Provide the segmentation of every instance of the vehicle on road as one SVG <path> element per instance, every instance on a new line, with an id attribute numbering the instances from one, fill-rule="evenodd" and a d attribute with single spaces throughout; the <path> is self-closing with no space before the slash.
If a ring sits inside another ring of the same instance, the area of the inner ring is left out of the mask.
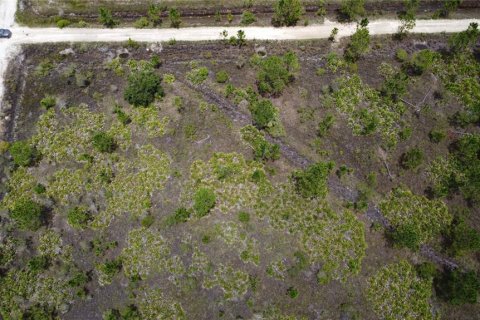
<path id="1" fill-rule="evenodd" d="M 0 29 L 0 38 L 11 38 L 12 34 L 12 32 L 10 30 L 6 29 Z"/>

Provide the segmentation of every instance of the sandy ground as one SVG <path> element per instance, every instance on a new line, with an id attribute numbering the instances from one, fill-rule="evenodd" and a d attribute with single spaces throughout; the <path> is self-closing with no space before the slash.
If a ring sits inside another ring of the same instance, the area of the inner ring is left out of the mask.
<path id="1" fill-rule="evenodd" d="M 235 35 L 240 27 L 206 27 L 171 29 L 135 29 L 129 28 L 107 29 L 91 29 L 67 28 L 63 29 L 53 28 L 29 28 L 19 27 L 15 24 L 14 19 L 16 8 L 16 0 L 0 0 L 0 28 L 9 28 L 13 33 L 12 39 L 0 39 L 0 101 L 3 101 L 3 77 L 8 64 L 9 58 L 13 56 L 20 44 L 71 42 L 117 42 L 131 39 L 142 42 L 158 42 L 173 39 L 180 41 L 199 41 L 218 40 L 222 39 L 221 32 L 225 30 L 231 35 Z M 247 39 L 270 40 L 287 40 L 320 39 L 329 37 L 333 28 L 338 28 L 338 38 L 349 36 L 355 31 L 356 27 L 354 23 L 344 24 L 327 20 L 324 24 L 299 27 L 282 28 L 266 27 L 241 27 L 245 32 Z M 425 33 L 458 32 L 466 29 L 471 22 L 480 23 L 480 19 L 466 19 L 464 20 L 418 20 L 416 26 L 412 32 L 419 33 Z M 375 20 L 370 22 L 369 27 L 371 35 L 393 34 L 397 32 L 399 25 L 399 20 Z"/>

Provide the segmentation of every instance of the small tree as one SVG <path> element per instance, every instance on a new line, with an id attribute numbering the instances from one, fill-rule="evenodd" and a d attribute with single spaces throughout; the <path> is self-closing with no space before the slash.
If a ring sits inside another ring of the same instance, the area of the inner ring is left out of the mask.
<path id="1" fill-rule="evenodd" d="M 351 37 L 350 42 L 344 54 L 346 60 L 353 62 L 357 61 L 362 55 L 368 51 L 370 43 L 370 36 L 369 31 L 367 27 L 368 23 L 368 20 L 362 20 L 363 23 L 359 24 L 355 33 Z"/>
<path id="2" fill-rule="evenodd" d="M 301 0 L 278 0 L 275 7 L 275 11 L 274 15 L 272 19 L 272 24 L 276 26 L 295 26 L 304 12 L 304 9 L 300 1 Z"/>
<path id="3" fill-rule="evenodd" d="M 337 29 L 339 28 L 334 27 L 336 28 L 333 28 L 329 37 L 329 41 L 335 42 L 336 38 L 337 35 L 339 30 Z"/>
<path id="4" fill-rule="evenodd" d="M 467 30 L 461 32 L 454 35 L 450 37 L 449 42 L 450 47 L 453 52 L 458 52 L 464 51 L 476 44 L 480 35 L 480 31 L 477 23 L 470 23 L 470 24 Z"/>
<path id="5" fill-rule="evenodd" d="M 414 148 L 402 154 L 400 161 L 401 165 L 403 168 L 408 170 L 417 168 L 423 161 L 424 156 L 422 151 L 418 148 Z"/>
<path id="6" fill-rule="evenodd" d="M 108 28 L 112 28 L 117 25 L 118 25 L 118 21 L 113 18 L 112 12 L 108 9 L 104 7 L 101 7 L 99 10 L 99 19 L 100 23 L 101 23 Z"/>
<path id="7" fill-rule="evenodd" d="M 244 31 L 242 30 L 238 30 L 237 32 L 237 36 L 236 43 L 239 47 L 240 48 L 246 44 L 246 35 Z"/>
<path id="8" fill-rule="evenodd" d="M 351 21 L 355 20 L 359 17 L 365 15 L 364 0 L 342 0 L 340 11 L 345 17 L 347 19 Z"/>
<path id="9" fill-rule="evenodd" d="M 201 188 L 195 193 L 194 198 L 194 203 L 193 207 L 199 217 L 201 217 L 206 216 L 215 205 L 216 201 L 216 197 L 214 192 L 211 189 L 207 188 Z"/>
<path id="10" fill-rule="evenodd" d="M 306 198 L 317 198 L 315 197 L 323 198 L 327 195 L 328 191 L 328 187 L 327 183 L 328 177 L 335 165 L 334 162 L 319 162 L 310 166 L 304 170 L 294 172 L 293 177 L 295 184 L 297 192 L 302 196 Z"/>
<path id="11" fill-rule="evenodd" d="M 473 304 L 477 303 L 478 295 L 480 288 L 480 281 L 478 275 L 473 271 L 463 272 L 457 269 L 452 271 L 448 270 L 437 282 L 437 291 L 440 296 L 449 302 L 454 305 L 460 305 L 468 303 Z"/>
<path id="12" fill-rule="evenodd" d="M 20 229 L 26 230 L 35 231 L 41 227 L 42 223 L 42 213 L 43 209 L 39 204 L 30 199 L 26 198 L 21 198 L 15 202 L 13 207 L 10 213 L 11 218 L 15 221 Z"/>
<path id="13" fill-rule="evenodd" d="M 419 5 L 419 0 L 405 0 L 403 1 L 405 9 L 405 10 L 400 13 L 399 16 L 401 23 L 399 27 L 398 34 L 402 37 L 415 27 L 416 23 L 415 20 L 416 20 L 415 16 Z"/>
<path id="14" fill-rule="evenodd" d="M 169 11 L 169 17 L 171 25 L 171 27 L 175 28 L 179 28 L 182 21 L 181 20 L 181 16 L 180 11 L 176 8 L 171 8 Z"/>
<path id="15" fill-rule="evenodd" d="M 161 86 L 161 80 L 163 79 L 152 70 L 148 69 L 135 70 L 129 77 L 128 80 L 128 85 L 124 93 L 124 97 L 126 101 L 135 106 L 148 106 L 154 101 L 156 96 L 163 96 L 164 92 Z"/>
<path id="16" fill-rule="evenodd" d="M 154 4 L 150 4 L 147 13 L 148 21 L 155 27 L 159 25 L 161 25 L 162 21 L 161 16 L 161 12 L 162 10 L 160 6 Z"/>
<path id="17" fill-rule="evenodd" d="M 109 153 L 113 152 L 116 148 L 116 144 L 114 140 L 111 136 L 104 132 L 98 132 L 93 136 L 92 140 L 94 148 L 101 152 L 105 153 Z"/>
<path id="18" fill-rule="evenodd" d="M 241 24 L 244 25 L 249 25 L 255 22 L 256 21 L 256 17 L 255 16 L 251 11 L 247 10 L 246 10 L 242 13 Z"/>
<path id="19" fill-rule="evenodd" d="M 86 208 L 80 207 L 77 207 L 70 209 L 67 214 L 67 220 L 70 226 L 77 229 L 84 229 L 88 224 L 91 218 L 91 216 Z"/>
<path id="20" fill-rule="evenodd" d="M 28 166 L 32 164 L 35 160 L 36 154 L 35 148 L 30 145 L 27 141 L 16 141 L 9 146 L 9 151 L 12 157 L 15 164 L 19 166 Z"/>

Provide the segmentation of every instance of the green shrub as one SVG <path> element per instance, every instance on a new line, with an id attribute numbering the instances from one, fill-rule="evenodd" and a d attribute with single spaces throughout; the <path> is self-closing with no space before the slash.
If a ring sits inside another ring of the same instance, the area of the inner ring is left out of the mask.
<path id="1" fill-rule="evenodd" d="M 116 20 L 114 20 L 112 13 L 109 9 L 102 7 L 99 10 L 99 19 L 100 23 L 101 23 L 108 28 L 112 28 L 117 25 L 118 25 L 119 22 Z"/>
<path id="2" fill-rule="evenodd" d="M 280 119 L 279 112 L 278 108 L 275 107 L 270 100 L 266 99 L 261 99 L 252 103 L 249 108 L 252 115 L 252 119 L 255 126 L 260 129 L 264 129 L 268 131 L 272 136 L 283 136 L 284 132 L 283 126 Z"/>
<path id="3" fill-rule="evenodd" d="M 150 63 L 154 69 L 158 69 L 163 63 L 163 62 L 158 55 L 153 55 L 150 60 Z"/>
<path id="4" fill-rule="evenodd" d="M 409 170 L 414 169 L 421 165 L 423 161 L 424 157 L 423 152 L 418 148 L 413 148 L 408 151 L 402 154 L 400 161 L 402 168 Z"/>
<path id="5" fill-rule="evenodd" d="M 355 62 L 364 54 L 369 50 L 370 40 L 370 36 L 368 28 L 364 27 L 357 27 L 356 32 L 351 36 L 350 41 L 345 51 L 344 55 L 346 60 L 351 62 Z"/>
<path id="6" fill-rule="evenodd" d="M 10 153 L 13 158 L 14 163 L 19 166 L 27 166 L 31 165 L 34 161 L 36 157 L 36 150 L 26 141 L 16 141 L 10 145 L 9 150 Z"/>
<path id="7" fill-rule="evenodd" d="M 61 19 L 57 21 L 56 24 L 58 28 L 62 29 L 70 25 L 72 23 L 69 20 L 65 19 Z"/>
<path id="8" fill-rule="evenodd" d="M 406 50 L 405 50 L 401 48 L 396 51 L 396 57 L 398 61 L 403 62 L 407 62 L 409 58 L 409 55 Z"/>
<path id="9" fill-rule="evenodd" d="M 139 28 L 140 29 L 149 27 L 150 23 L 150 21 L 145 17 L 141 17 L 135 21 L 134 26 L 135 28 Z"/>
<path id="10" fill-rule="evenodd" d="M 138 49 L 140 46 L 140 44 L 136 41 L 130 38 L 126 41 L 125 47 L 132 49 Z"/>
<path id="11" fill-rule="evenodd" d="M 425 262 L 421 264 L 416 266 L 417 275 L 422 279 L 428 280 L 432 280 L 433 279 L 437 276 L 438 272 L 436 268 L 435 264 L 434 264 L 430 262 Z"/>
<path id="12" fill-rule="evenodd" d="M 149 5 L 147 13 L 148 19 L 153 25 L 155 27 L 159 26 L 162 22 L 161 16 L 161 12 L 163 11 L 160 5 L 156 5 L 152 3 L 152 4 Z"/>
<path id="13" fill-rule="evenodd" d="M 27 230 L 36 231 L 42 225 L 42 221 L 43 209 L 41 205 L 28 198 L 20 198 L 14 203 L 13 207 L 10 212 L 10 217 L 15 221 L 19 228 L 23 230 Z"/>
<path id="14" fill-rule="evenodd" d="M 417 75 L 420 75 L 431 68 L 437 59 L 438 58 L 438 54 L 436 52 L 426 49 L 414 53 L 410 64 L 410 67 L 413 73 Z"/>
<path id="15" fill-rule="evenodd" d="M 182 21 L 181 20 L 181 15 L 179 10 L 175 8 L 171 8 L 168 15 L 170 20 L 170 23 L 171 27 L 175 28 L 179 28 Z"/>
<path id="16" fill-rule="evenodd" d="M 67 214 L 67 220 L 70 226 L 77 229 L 83 229 L 87 227 L 88 223 L 91 219 L 92 218 L 90 214 L 86 208 L 82 207 L 75 207 L 71 209 L 70 209 Z"/>
<path id="17" fill-rule="evenodd" d="M 345 165 L 341 165 L 337 171 L 336 170 L 336 175 L 340 178 L 341 178 L 346 175 L 349 174 L 353 173 L 353 168 L 349 168 L 349 167 Z"/>
<path id="18" fill-rule="evenodd" d="M 45 96 L 40 102 L 41 107 L 47 109 L 47 110 L 53 107 L 55 107 L 56 103 L 56 101 L 55 97 L 51 96 Z"/>
<path id="19" fill-rule="evenodd" d="M 124 125 L 128 125 L 132 121 L 131 117 L 124 112 L 121 108 L 121 107 L 117 105 L 114 109 L 114 114 L 118 115 L 117 116 L 117 119 Z"/>
<path id="20" fill-rule="evenodd" d="M 209 74 L 209 70 L 205 67 L 201 67 L 199 68 L 195 68 L 191 70 L 191 71 L 187 73 L 187 79 L 191 82 L 196 85 L 198 85 L 202 83 L 207 79 Z"/>
<path id="21" fill-rule="evenodd" d="M 99 273 L 99 281 L 101 285 L 109 284 L 112 280 L 115 275 L 122 269 L 122 263 L 121 259 L 115 259 L 111 260 L 107 260 L 105 263 L 99 264 L 96 267 Z"/>
<path id="22" fill-rule="evenodd" d="M 264 136 L 262 132 L 250 125 L 242 128 L 241 131 L 242 139 L 244 140 L 253 148 L 255 161 L 256 160 L 266 161 L 271 160 L 276 160 L 280 158 L 280 149 L 277 144 L 273 144 L 267 141 Z"/>
<path id="23" fill-rule="evenodd" d="M 275 10 L 274 15 L 272 19 L 272 24 L 275 26 L 293 26 L 297 24 L 301 17 L 304 12 L 304 9 L 300 1 L 301 0 L 278 0 L 275 6 Z"/>
<path id="24" fill-rule="evenodd" d="M 311 165 L 304 170 L 294 172 L 293 177 L 295 184 L 297 192 L 302 196 L 306 198 L 323 198 L 327 195 L 328 191 L 328 185 L 327 183 L 328 177 L 334 167 L 334 162 L 318 162 L 318 163 Z"/>
<path id="25" fill-rule="evenodd" d="M 93 136 L 92 141 L 94 148 L 98 150 L 99 152 L 108 153 L 114 152 L 116 148 L 116 144 L 114 138 L 108 134 L 104 132 L 98 132 Z"/>
<path id="26" fill-rule="evenodd" d="M 390 232 L 390 236 L 395 245 L 402 247 L 406 247 L 412 250 L 416 251 L 419 249 L 421 242 L 421 237 L 417 228 L 410 224 L 405 224 L 407 225 L 402 225 Z"/>
<path id="27" fill-rule="evenodd" d="M 201 217 L 206 216 L 215 205 L 216 201 L 216 197 L 214 192 L 210 189 L 206 188 L 201 188 L 195 193 L 194 198 L 194 203 L 193 207 L 199 217 Z"/>
<path id="28" fill-rule="evenodd" d="M 296 56 L 292 51 L 282 56 L 271 56 L 262 60 L 256 61 L 260 68 L 257 74 L 257 84 L 260 95 L 279 95 L 289 83 L 293 81 L 294 77 L 294 73 L 299 67 L 298 60 Z"/>
<path id="29" fill-rule="evenodd" d="M 27 265 L 30 270 L 34 272 L 41 272 L 45 270 L 47 270 L 50 265 L 50 260 L 48 256 L 44 255 L 39 255 L 32 258 L 28 261 Z"/>
<path id="30" fill-rule="evenodd" d="M 440 130 L 434 129 L 430 131 L 428 135 L 431 142 L 435 143 L 439 143 L 445 139 L 446 137 L 446 133 L 442 130 Z"/>
<path id="31" fill-rule="evenodd" d="M 224 70 L 222 70 L 216 73 L 216 82 L 219 83 L 226 83 L 229 79 L 229 77 L 228 73 Z"/>
<path id="32" fill-rule="evenodd" d="M 467 30 L 456 34 L 452 35 L 449 40 L 449 44 L 452 51 L 457 52 L 465 51 L 476 44 L 480 35 L 480 31 L 478 28 L 478 24 L 472 22 L 469 26 Z"/>
<path id="33" fill-rule="evenodd" d="M 408 140 L 411 136 L 413 132 L 413 129 L 410 127 L 404 127 L 399 133 L 399 138 L 403 141 L 404 141 Z"/>
<path id="34" fill-rule="evenodd" d="M 477 303 L 478 294 L 480 290 L 480 281 L 478 275 L 473 271 L 463 272 L 457 269 L 453 270 L 454 271 L 447 270 L 444 274 L 437 282 L 437 294 L 444 299 L 454 305 L 460 305 L 468 303 L 473 304 Z"/>
<path id="35" fill-rule="evenodd" d="M 292 299 L 294 299 L 298 297 L 298 290 L 293 287 L 289 287 L 287 290 L 287 295 Z"/>
<path id="36" fill-rule="evenodd" d="M 357 19 L 359 17 L 365 15 L 364 0 L 342 0 L 340 11 L 344 16 L 347 19 L 352 21 Z"/>
<path id="37" fill-rule="evenodd" d="M 128 85 L 124 93 L 124 99 L 131 104 L 137 107 L 140 106 L 149 106 L 154 101 L 156 96 L 163 96 L 164 92 L 161 84 L 162 78 L 151 70 L 147 68 L 135 71 L 128 77 Z"/>
<path id="38" fill-rule="evenodd" d="M 191 211 L 183 207 L 179 207 L 181 208 L 176 209 L 173 215 L 172 215 L 168 218 L 167 223 L 169 225 L 173 225 L 187 222 L 191 215 Z"/>
<path id="39" fill-rule="evenodd" d="M 333 125 L 335 121 L 335 117 L 331 114 L 327 114 L 324 119 L 320 121 L 318 126 L 317 135 L 320 137 L 325 137 L 330 129 Z"/>
<path id="40" fill-rule="evenodd" d="M 33 191 L 38 194 L 44 194 L 46 191 L 46 187 L 42 184 L 38 183 L 34 188 Z"/>
<path id="41" fill-rule="evenodd" d="M 251 11 L 245 10 L 242 14 L 241 20 L 241 24 L 244 25 L 248 25 L 253 23 L 256 21 L 256 17 L 255 16 Z"/>
<path id="42" fill-rule="evenodd" d="M 474 252 L 478 252 L 480 249 L 480 233 L 476 230 L 468 225 L 463 218 L 456 218 L 449 231 L 447 236 L 450 243 L 449 250 L 454 256 L 460 256 L 467 253 Z"/>
<path id="43" fill-rule="evenodd" d="M 239 211 L 238 217 L 239 221 L 243 223 L 248 223 L 250 220 L 250 216 L 248 212 L 242 211 L 240 213 Z"/>

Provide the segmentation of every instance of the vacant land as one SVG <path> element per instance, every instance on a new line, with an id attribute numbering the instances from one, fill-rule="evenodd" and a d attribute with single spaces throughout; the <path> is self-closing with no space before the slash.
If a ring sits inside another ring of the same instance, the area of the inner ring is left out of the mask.
<path id="1" fill-rule="evenodd" d="M 223 42 L 143 44 L 130 41 L 121 45 L 97 44 L 26 46 L 11 64 L 7 81 L 4 116 L 12 118 L 2 142 L 2 209 L 0 217 L 0 314 L 6 319 L 58 316 L 63 319 L 243 319 L 259 316 L 265 319 L 432 319 L 439 314 L 445 319 L 475 319 L 480 311 L 477 301 L 480 239 L 479 198 L 480 139 L 478 102 L 480 98 L 478 36 L 473 30 L 449 44 L 447 36 L 405 36 L 401 41 L 390 37 L 368 38 L 366 48 L 364 27 L 355 36 L 338 43 L 329 41 L 244 43 L 240 38 Z"/>

